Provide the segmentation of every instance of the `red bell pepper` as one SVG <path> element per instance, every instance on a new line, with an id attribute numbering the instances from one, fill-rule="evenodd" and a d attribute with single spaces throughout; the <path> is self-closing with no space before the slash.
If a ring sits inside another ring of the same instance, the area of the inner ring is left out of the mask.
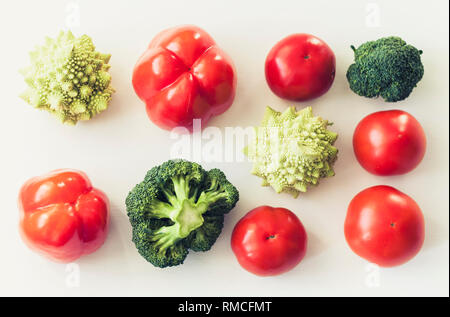
<path id="1" fill-rule="evenodd" d="M 20 221 L 19 226 L 22 239 L 32 249 L 56 261 L 63 262 L 71 262 L 83 255 L 96 251 L 104 242 L 107 235 L 109 223 L 109 201 L 105 194 L 92 186 L 88 178 L 83 172 L 72 170 L 57 170 L 43 176 L 35 177 L 27 181 L 22 187 L 19 194 L 19 201 Z"/>
<path id="2" fill-rule="evenodd" d="M 140 99 L 146 103 L 146 108 L 149 118 L 161 128 L 170 130 L 176 127 L 184 127 L 191 131 L 193 127 L 193 119 L 201 119 L 203 128 L 211 117 L 225 112 L 231 105 L 235 97 L 236 81 L 236 73 L 232 60 L 218 47 L 213 39 L 203 30 L 194 26 L 183 26 L 163 31 L 154 38 L 145 52 L 138 61 L 134 69 L 132 81 L 136 93 Z"/>

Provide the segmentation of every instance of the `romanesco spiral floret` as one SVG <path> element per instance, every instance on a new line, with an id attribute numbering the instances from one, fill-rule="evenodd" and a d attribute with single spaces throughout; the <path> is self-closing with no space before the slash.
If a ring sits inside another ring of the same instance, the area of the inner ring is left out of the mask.
<path id="1" fill-rule="evenodd" d="M 267 107 L 264 118 L 260 127 L 255 127 L 255 132 L 244 152 L 254 164 L 251 172 L 263 179 L 263 186 L 272 186 L 277 193 L 286 192 L 296 197 L 301 192 L 306 192 L 309 185 L 317 185 L 320 178 L 333 176 L 334 172 L 332 167 L 337 158 L 338 149 L 333 146 L 337 138 L 337 134 L 326 129 L 331 123 L 319 117 L 314 117 L 311 106 L 297 112 L 294 106 L 282 113 Z"/>
<path id="2" fill-rule="evenodd" d="M 21 71 L 29 88 L 21 96 L 27 103 L 39 109 L 44 109 L 55 115 L 64 123 L 75 124 L 80 120 L 88 120 L 106 109 L 114 91 L 111 85 L 111 76 L 108 72 L 110 55 L 97 52 L 91 39 L 87 34 L 77 38 L 69 31 L 60 33 L 56 39 L 46 38 L 45 44 L 36 48 L 30 55 L 31 65 Z"/>

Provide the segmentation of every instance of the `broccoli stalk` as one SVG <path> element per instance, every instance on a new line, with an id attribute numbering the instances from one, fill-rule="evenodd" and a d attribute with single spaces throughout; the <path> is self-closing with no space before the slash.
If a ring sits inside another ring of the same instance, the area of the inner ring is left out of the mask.
<path id="1" fill-rule="evenodd" d="M 206 251 L 210 249 L 220 234 L 223 226 L 224 214 L 229 212 L 235 205 L 238 199 L 238 192 L 221 171 L 216 169 L 206 172 L 198 164 L 181 160 L 171 160 L 159 166 L 155 167 L 148 172 L 146 178 L 131 191 L 126 200 L 128 215 L 133 228 L 133 241 L 141 255 L 155 266 L 164 267 L 182 264 L 190 249 L 197 251 Z"/>
<path id="2" fill-rule="evenodd" d="M 189 236 L 190 233 L 203 225 L 204 221 L 202 215 L 208 210 L 209 206 L 213 204 L 218 200 L 222 198 L 226 198 L 226 193 L 218 184 L 217 179 L 213 179 L 211 187 L 207 190 L 201 193 L 197 200 L 198 187 L 190 193 L 191 189 L 189 186 L 190 176 L 183 177 L 178 175 L 172 178 L 174 190 L 166 189 L 161 189 L 169 203 L 164 203 L 164 208 L 160 210 L 154 210 L 150 216 L 154 215 L 159 218 L 167 218 L 174 222 L 173 226 L 163 227 L 154 232 L 152 239 L 159 248 L 160 252 L 164 252 L 169 246 Z"/>

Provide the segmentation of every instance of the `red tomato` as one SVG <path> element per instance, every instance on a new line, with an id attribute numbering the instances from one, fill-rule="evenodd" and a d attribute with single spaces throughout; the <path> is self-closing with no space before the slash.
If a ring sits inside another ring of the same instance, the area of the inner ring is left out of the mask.
<path id="1" fill-rule="evenodd" d="M 192 131 L 193 119 L 201 119 L 204 127 L 212 116 L 218 115 L 226 111 L 231 105 L 235 97 L 236 81 L 235 69 L 232 61 L 216 44 L 214 40 L 203 30 L 194 26 L 183 26 L 166 30 L 158 34 L 152 41 L 146 51 L 138 61 L 134 69 L 132 81 L 136 93 L 146 104 L 147 113 L 150 119 L 161 128 L 169 130 L 178 127 L 184 127 Z"/>
<path id="2" fill-rule="evenodd" d="M 281 274 L 290 270 L 296 266 L 302 259 L 306 253 L 307 237 L 304 227 L 296 215 L 287 209 L 283 208 L 274 208 L 267 206 L 262 206 L 252 210 L 243 217 L 236 225 L 232 234 L 231 243 L 232 249 L 236 256 L 238 261 L 243 268 L 252 273 L 261 276 L 271 276 Z"/>
<path id="3" fill-rule="evenodd" d="M 420 124 L 413 116 L 406 112 L 399 110 L 390 110 L 373 113 L 365 117 L 358 125 L 355 130 L 353 137 L 353 146 L 356 157 L 360 164 L 368 171 L 376 175 L 393 175 L 406 173 L 414 169 L 422 160 L 425 154 L 426 146 L 426 137 L 423 129 Z"/>
<path id="4" fill-rule="evenodd" d="M 109 219 L 109 203 L 105 194 L 97 189 L 93 188 L 87 176 L 83 172 L 72 170 L 58 170 L 39 177 L 35 177 L 29 180 L 21 187 L 19 197 L 20 225 L 19 226 L 21 235 L 25 243 L 32 249 L 56 261 L 63 262 L 72 262 L 82 255 L 94 252 L 104 243 L 108 231 Z"/>
<path id="5" fill-rule="evenodd" d="M 407 195 L 390 186 L 374 186 L 364 190 L 354 197 L 348 208 L 344 229 L 346 239 L 348 244 L 355 253 L 369 261 L 384 267 L 389 267 L 402 264 L 413 258 L 420 250 L 423 244 L 425 231 L 423 214 L 415 201 Z"/>
<path id="6" fill-rule="evenodd" d="M 336 63 L 334 53 L 327 44 L 315 36 L 307 34 L 293 34 L 283 39 L 274 46 L 269 53 L 266 59 L 265 66 L 265 73 L 267 82 L 272 91 L 278 96 L 285 99 L 297 101 L 303 101 L 319 97 L 328 91 L 334 80 Z"/>

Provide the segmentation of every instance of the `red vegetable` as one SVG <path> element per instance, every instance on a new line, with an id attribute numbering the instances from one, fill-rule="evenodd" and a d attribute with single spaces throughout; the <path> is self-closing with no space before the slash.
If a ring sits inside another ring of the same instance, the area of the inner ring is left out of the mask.
<path id="1" fill-rule="evenodd" d="M 344 228 L 346 240 L 353 251 L 363 258 L 384 267 L 389 267 L 399 265 L 408 261 L 418 253 L 423 245 L 425 232 L 423 215 L 419 207 L 414 200 L 407 195 L 390 186 L 375 186 L 366 189 L 355 196 L 349 205 Z"/>
<path id="2" fill-rule="evenodd" d="M 262 206 L 252 210 L 243 217 L 236 225 L 232 234 L 231 243 L 232 249 L 236 256 L 238 261 L 243 268 L 252 273 L 261 276 L 268 276 L 281 274 L 290 270 L 296 266 L 303 258 L 306 252 L 307 236 L 304 227 L 296 215 L 287 209 L 283 208 L 275 208 L 267 206 Z"/>
<path id="3" fill-rule="evenodd" d="M 327 44 L 320 39 L 312 35 L 306 34 L 293 34 L 283 39 L 274 46 L 269 53 L 266 59 L 265 66 L 265 73 L 267 82 L 272 91 L 281 98 L 297 101 L 303 101 L 319 97 L 328 91 L 334 80 L 336 63 L 334 53 Z"/>
<path id="4" fill-rule="evenodd" d="M 19 196 L 20 226 L 19 226 L 21 235 L 26 244 L 32 249 L 56 261 L 65 262 L 71 262 L 83 255 L 96 251 L 104 242 L 107 236 L 109 221 L 109 203 L 106 195 L 97 189 L 93 188 L 87 176 L 83 172 L 72 170 L 58 170 L 39 177 L 35 177 L 29 180 L 22 186 Z"/>
<path id="5" fill-rule="evenodd" d="M 423 129 L 420 124 L 413 116 L 406 112 L 399 110 L 390 110 L 373 113 L 365 117 L 358 125 L 355 130 L 353 137 L 353 146 L 356 157 L 360 164 L 368 171 L 376 175 L 393 175 L 406 173 L 414 169 L 422 160 L 425 154 L 426 146 L 426 137 Z"/>
<path id="6" fill-rule="evenodd" d="M 132 82 L 136 93 L 146 104 L 147 113 L 150 119 L 161 128 L 169 130 L 178 127 L 184 127 L 192 131 L 193 119 L 202 119 L 202 126 L 206 126 L 206 124 L 211 117 L 225 112 L 231 105 L 234 99 L 236 86 L 236 77 L 234 65 L 230 58 L 218 47 L 213 39 L 203 30 L 194 26 L 182 26 L 163 31 L 154 38 L 146 51 L 138 61 L 134 69 Z"/>

